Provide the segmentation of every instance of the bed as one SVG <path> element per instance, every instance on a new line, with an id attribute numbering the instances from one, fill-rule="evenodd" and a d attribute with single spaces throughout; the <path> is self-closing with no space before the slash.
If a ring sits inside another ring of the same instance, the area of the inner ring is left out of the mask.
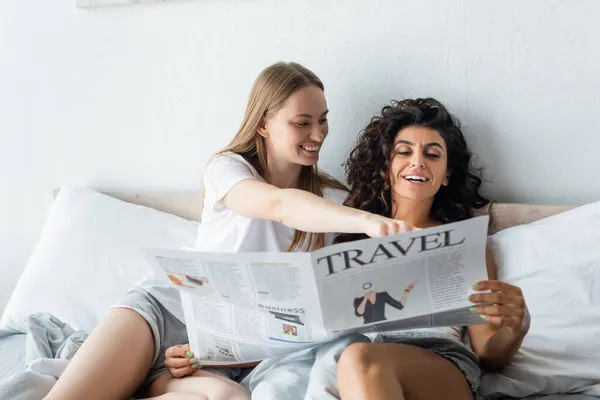
<path id="1" fill-rule="evenodd" d="M 82 233 L 82 224 L 87 223 L 87 229 L 96 235 L 103 234 L 114 237 L 97 245 L 106 251 L 107 246 L 118 246 L 117 242 L 129 237 L 143 236 L 148 241 L 134 245 L 178 246 L 191 240 L 201 213 L 200 193 L 172 192 L 135 192 L 101 193 L 79 188 L 65 188 L 69 195 L 56 192 L 57 200 L 51 211 L 40 241 L 8 305 L 2 320 L 0 339 L 0 384 L 24 369 L 26 364 L 27 337 L 24 325 L 19 325 L 20 320 L 15 315 L 22 317 L 40 311 L 51 311 L 72 326 L 74 330 L 79 330 L 89 333 L 118 293 L 138 280 L 141 270 L 131 270 L 126 261 L 112 274 L 123 274 L 115 290 L 103 298 L 99 295 L 88 304 L 84 302 L 78 305 L 82 310 L 80 314 L 74 307 L 70 307 L 68 312 L 61 313 L 65 306 L 60 300 L 41 297 L 39 304 L 35 306 L 35 299 L 28 302 L 26 294 L 34 288 L 40 288 L 40 281 L 46 278 L 35 276 L 48 272 L 47 258 L 57 257 L 55 247 L 66 246 L 63 242 L 58 242 L 56 236 L 72 232 L 75 242 L 69 244 L 68 251 L 76 252 L 79 247 L 89 245 L 89 242 L 76 242 L 87 235 Z M 495 203 L 490 207 L 477 212 L 491 215 L 490 236 L 513 226 L 526 224 L 568 211 L 572 207 L 522 204 L 511 204 Z M 600 398 L 579 394 L 568 394 L 526 398 L 582 400 Z M 109 282 L 99 267 L 94 273 L 95 284 L 100 288 L 104 282 Z M 138 256 L 119 248 L 124 259 L 129 260 Z M 116 221 L 122 226 L 113 229 L 106 221 Z M 166 222 L 179 225 L 166 229 L 161 228 Z M 86 248 L 86 258 L 95 249 Z M 75 275 L 83 268 L 79 266 L 70 275 Z M 81 294 L 75 291 L 68 296 L 72 298 Z M 70 287 L 64 286 L 65 290 L 77 290 Z M 104 207 L 100 212 L 97 207 Z"/>

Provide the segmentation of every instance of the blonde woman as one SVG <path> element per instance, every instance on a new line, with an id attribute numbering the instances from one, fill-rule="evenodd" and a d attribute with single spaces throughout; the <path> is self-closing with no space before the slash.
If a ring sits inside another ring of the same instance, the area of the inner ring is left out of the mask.
<path id="1" fill-rule="evenodd" d="M 198 250 L 219 252 L 258 251 L 291 251 L 317 249 L 330 242 L 327 232 L 360 233 L 375 237 L 412 229 L 403 222 L 340 205 L 346 195 L 343 185 L 318 170 L 317 165 L 321 148 L 329 130 L 327 118 L 328 111 L 322 83 L 313 72 L 296 63 L 277 63 L 262 71 L 252 88 L 241 127 L 232 142 L 210 160 L 204 172 L 204 206 L 196 246 Z M 187 400 L 248 399 L 250 395 L 237 383 L 248 370 L 243 368 L 201 369 L 186 346 L 178 344 L 187 342 L 178 291 L 165 287 L 147 284 L 129 291 L 92 333 L 48 395 L 45 400 L 105 400 L 125 399 L 135 393 L 154 398 Z"/>

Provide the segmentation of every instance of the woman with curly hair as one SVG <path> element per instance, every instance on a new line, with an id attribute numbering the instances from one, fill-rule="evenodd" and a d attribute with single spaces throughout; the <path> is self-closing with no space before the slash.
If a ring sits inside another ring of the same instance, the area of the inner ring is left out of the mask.
<path id="1" fill-rule="evenodd" d="M 413 226 L 423 228 L 464 220 L 473 217 L 473 209 L 481 208 L 490 202 L 479 193 L 481 181 L 470 168 L 471 155 L 458 122 L 440 102 L 430 98 L 395 102 L 383 108 L 380 114 L 374 117 L 358 138 L 358 143 L 349 156 L 346 169 L 350 193 L 344 205 L 405 222 Z M 353 343 L 343 351 L 338 363 L 337 378 L 339 392 L 342 399 L 477 399 L 481 366 L 489 370 L 501 369 L 514 356 L 529 328 L 530 317 L 520 288 L 497 280 L 496 268 L 488 251 L 487 266 L 489 280 L 476 283 L 474 289 L 485 292 L 470 296 L 471 302 L 490 304 L 471 307 L 471 311 L 480 315 L 488 323 L 468 327 L 468 335 L 473 352 L 462 343 L 463 327 L 453 327 L 418 329 L 381 333 L 382 343 Z M 339 243 L 366 238 L 364 234 L 340 234 L 335 241 Z"/>

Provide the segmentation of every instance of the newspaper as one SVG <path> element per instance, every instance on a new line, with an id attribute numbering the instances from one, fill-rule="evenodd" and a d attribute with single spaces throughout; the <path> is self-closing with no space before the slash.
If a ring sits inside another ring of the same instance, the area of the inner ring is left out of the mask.
<path id="1" fill-rule="evenodd" d="M 488 279 L 485 260 L 488 217 L 483 216 L 456 223 L 379 238 L 368 239 L 331 246 L 312 252 L 272 253 L 213 253 L 183 250 L 150 249 L 146 252 L 160 276 L 180 291 L 191 351 L 206 365 L 224 365 L 254 362 L 316 344 L 350 332 L 374 333 L 383 331 L 443 326 L 463 326 L 486 323 L 468 310 L 473 305 L 468 299 L 475 282 Z"/>

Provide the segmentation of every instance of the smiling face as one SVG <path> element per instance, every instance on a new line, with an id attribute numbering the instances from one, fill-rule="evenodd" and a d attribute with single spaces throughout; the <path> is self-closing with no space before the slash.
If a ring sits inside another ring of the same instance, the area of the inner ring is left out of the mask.
<path id="1" fill-rule="evenodd" d="M 432 199 L 439 190 L 442 185 L 448 185 L 448 178 L 449 174 L 447 169 L 448 161 L 446 143 L 439 133 L 435 129 L 419 126 L 409 126 L 399 131 L 395 139 L 390 161 L 390 182 L 394 199 L 401 198 L 415 200 Z"/>
<path id="2" fill-rule="evenodd" d="M 264 126 L 258 131 L 265 139 L 268 157 L 280 163 L 296 164 L 304 166 L 311 166 L 317 163 L 321 147 L 328 133 L 327 105 L 323 91 L 315 85 L 309 85 L 293 93 L 286 101 L 282 108 L 273 113 L 266 116 L 264 120 Z"/>

